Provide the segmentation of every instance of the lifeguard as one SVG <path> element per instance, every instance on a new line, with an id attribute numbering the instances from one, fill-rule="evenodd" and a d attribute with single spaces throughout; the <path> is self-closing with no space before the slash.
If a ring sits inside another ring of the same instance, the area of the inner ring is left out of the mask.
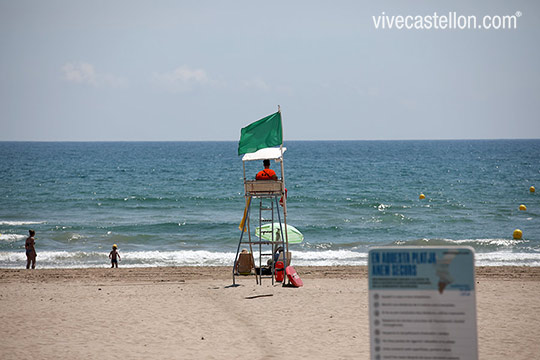
<path id="1" fill-rule="evenodd" d="M 257 173 L 256 178 L 256 180 L 278 180 L 278 178 L 275 172 L 271 169 L 270 168 L 270 160 L 266 158 L 263 162 L 264 169 Z"/>

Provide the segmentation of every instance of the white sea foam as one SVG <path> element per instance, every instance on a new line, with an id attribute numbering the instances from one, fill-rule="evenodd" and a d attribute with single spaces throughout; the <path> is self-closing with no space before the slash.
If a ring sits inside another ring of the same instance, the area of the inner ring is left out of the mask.
<path id="1" fill-rule="evenodd" d="M 213 252 L 201 250 L 189 250 L 185 251 L 164 251 L 166 252 L 156 251 L 128 252 L 121 254 L 123 260 L 127 263 L 152 266 L 224 266 L 231 265 L 234 261 L 235 253 L 229 252 Z"/>
<path id="2" fill-rule="evenodd" d="M 380 203 L 382 204 L 378 205 L 377 209 L 379 210 L 377 211 L 383 211 L 391 207 L 391 205 Z"/>
<path id="3" fill-rule="evenodd" d="M 193 266 L 232 266 L 235 256 L 235 252 L 216 252 L 199 250 L 169 251 L 128 251 L 124 252 L 120 250 L 121 259 L 120 266 L 125 267 Z M 108 252 L 84 252 L 46 251 L 42 252 L 38 251 L 37 263 L 39 268 L 84 268 L 109 267 Z M 299 266 L 336 266 L 367 265 L 367 253 L 348 250 L 299 251 L 292 250 L 292 265 Z M 531 253 L 513 252 L 509 250 L 505 252 L 489 252 L 476 254 L 476 265 L 481 266 L 515 265 L 540 266 L 540 253 Z M 0 252 L 0 268 L 7 268 L 24 267 L 26 262 L 24 251 L 16 252 Z M 255 251 L 254 256 L 258 263 L 259 254 Z M 263 258 L 264 265 L 267 258 Z"/>
<path id="4" fill-rule="evenodd" d="M 506 238 L 466 239 L 457 240 L 444 238 L 438 239 L 430 239 L 422 238 L 422 239 L 402 241 L 395 241 L 394 245 L 429 246 L 453 246 L 460 245 L 464 246 L 466 245 L 473 246 L 476 250 L 495 248 L 511 248 L 528 243 L 528 240 L 517 240 Z"/>
<path id="5" fill-rule="evenodd" d="M 527 242 L 523 240 L 505 239 L 476 239 L 454 240 L 446 240 L 451 241 L 457 244 L 465 244 L 469 243 L 478 244 L 485 246 L 494 245 L 492 246 L 506 247 L 510 247 Z"/>
<path id="6" fill-rule="evenodd" d="M 326 266 L 349 265 L 367 265 L 367 253 L 358 252 L 349 250 L 328 250 L 324 251 L 293 251 L 292 256 L 292 260 L 295 265 L 302 266 Z"/>
<path id="7" fill-rule="evenodd" d="M 14 242 L 23 240 L 27 237 L 25 235 L 11 234 L 0 234 L 0 241 L 10 242 Z"/>
<path id="8" fill-rule="evenodd" d="M 477 253 L 475 257 L 476 257 L 476 265 L 481 266 L 540 266 L 540 253 L 523 253 L 501 252 L 494 253 Z"/>
<path id="9" fill-rule="evenodd" d="M 189 250 L 185 251 L 144 251 L 126 252 L 120 251 L 121 259 L 121 265 L 128 267 L 188 266 L 232 266 L 235 256 L 234 252 L 214 252 L 201 250 L 197 251 Z M 37 262 L 41 268 L 84 268 L 109 266 L 108 252 L 90 252 L 45 251 L 38 253 Z M 326 251 L 293 251 L 292 264 L 300 266 L 326 266 L 349 265 L 367 265 L 367 254 L 346 250 L 328 250 Z M 21 252 L 0 252 L 0 267 L 18 267 L 26 261 L 25 253 Z M 259 257 L 258 252 L 254 252 L 254 256 L 257 262 Z M 262 260 L 265 265 L 268 256 Z"/>
<path id="10" fill-rule="evenodd" d="M 68 239 L 68 241 L 73 241 L 82 239 L 83 237 L 82 235 L 75 233 L 73 235 L 72 233 Z"/>
<path id="11" fill-rule="evenodd" d="M 42 221 L 6 221 L 0 220 L 0 226 L 17 226 L 28 225 L 43 224 L 46 222 Z"/>

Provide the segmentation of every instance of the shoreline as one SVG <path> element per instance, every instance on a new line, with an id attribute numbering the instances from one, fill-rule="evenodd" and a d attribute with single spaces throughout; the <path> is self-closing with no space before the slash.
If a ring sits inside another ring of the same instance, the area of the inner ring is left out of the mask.
<path id="1" fill-rule="evenodd" d="M 114 280 L 128 280 L 134 282 L 155 282 L 172 281 L 176 277 L 186 280 L 232 280 L 232 266 L 179 266 L 177 267 L 121 267 L 117 269 L 105 268 L 48 268 L 29 270 L 23 269 L 0 268 L 0 284 L 20 281 L 27 282 L 38 281 L 53 282 L 57 281 Z M 367 266 L 296 266 L 295 268 L 302 279 L 368 279 Z M 540 267 L 518 266 L 476 266 L 475 271 L 476 279 L 503 279 L 510 280 L 517 279 L 527 281 L 540 281 Z M 248 279 L 254 279 L 254 276 L 238 276 L 237 280 L 244 281 Z"/>

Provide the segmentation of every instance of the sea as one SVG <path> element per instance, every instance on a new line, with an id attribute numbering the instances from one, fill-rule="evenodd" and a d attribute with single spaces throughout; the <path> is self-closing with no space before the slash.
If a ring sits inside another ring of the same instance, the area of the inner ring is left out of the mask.
<path id="1" fill-rule="evenodd" d="M 121 258 L 120 267 L 201 266 L 232 266 L 240 238 L 239 224 L 245 211 L 243 159 L 237 155 L 237 141 L 225 142 L 0 142 L 0 268 L 24 268 L 26 264 L 24 245 L 29 229 L 36 230 L 37 268 L 97 268 L 110 266 L 108 255 L 113 244 L 117 244 Z M 510 265 L 540 266 L 540 139 L 529 140 L 397 141 L 286 141 L 283 166 L 287 190 L 287 222 L 304 233 L 304 242 L 290 246 L 293 265 L 313 266 L 367 265 L 367 251 L 374 246 L 469 246 L 475 249 L 476 264 L 483 266 Z M 251 180 L 262 167 L 262 161 L 246 163 L 246 177 Z M 513 240 L 514 229 L 521 229 L 522 240 Z M 271 167 L 279 173 L 280 165 L 273 162 Z M 530 192 L 530 186 L 536 186 L 537 192 Z"/>

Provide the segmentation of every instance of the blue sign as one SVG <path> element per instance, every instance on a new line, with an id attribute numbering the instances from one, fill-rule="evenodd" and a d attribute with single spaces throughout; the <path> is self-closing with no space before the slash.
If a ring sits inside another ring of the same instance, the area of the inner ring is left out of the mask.
<path id="1" fill-rule="evenodd" d="M 463 247 L 455 248 L 438 248 L 434 247 L 418 248 L 397 247 L 387 248 L 380 247 L 369 250 L 369 289 L 406 289 L 425 290 L 436 289 L 440 291 L 474 291 L 474 253 L 472 248 Z"/>

